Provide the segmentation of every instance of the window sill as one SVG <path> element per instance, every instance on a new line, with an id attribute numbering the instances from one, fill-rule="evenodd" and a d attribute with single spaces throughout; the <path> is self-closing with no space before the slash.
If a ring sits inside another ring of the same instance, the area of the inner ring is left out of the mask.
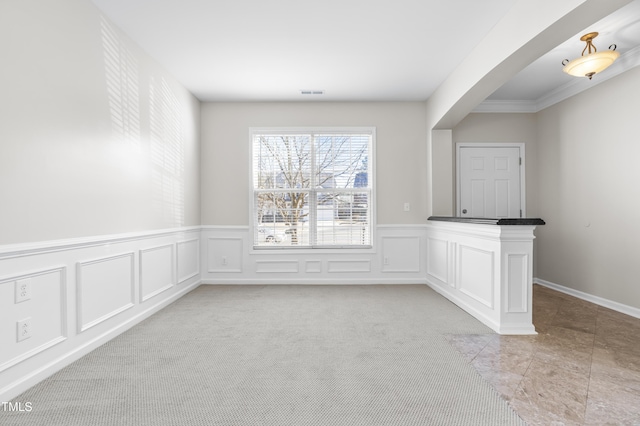
<path id="1" fill-rule="evenodd" d="M 367 246 L 336 246 L 314 247 L 294 247 L 288 246 L 284 247 L 272 246 L 274 247 L 258 246 L 253 246 L 248 254 L 254 255 L 257 254 L 266 255 L 299 254 L 326 254 L 339 253 L 343 254 L 348 253 L 360 253 L 371 254 L 376 252 L 373 245 Z"/>

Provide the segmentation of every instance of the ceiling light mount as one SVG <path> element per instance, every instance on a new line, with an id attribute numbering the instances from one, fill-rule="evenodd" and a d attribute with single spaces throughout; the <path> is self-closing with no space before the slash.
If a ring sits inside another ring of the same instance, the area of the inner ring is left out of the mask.
<path id="1" fill-rule="evenodd" d="M 590 81 L 595 74 L 601 72 L 612 64 L 619 57 L 619 53 L 615 51 L 617 47 L 615 44 L 610 45 L 607 51 L 598 52 L 592 40 L 598 36 L 599 32 L 591 32 L 580 37 L 580 40 L 586 43 L 586 45 L 582 52 L 582 56 L 571 61 L 566 59 L 561 63 L 564 66 L 563 71 L 573 76 L 582 77 L 588 77 Z"/>

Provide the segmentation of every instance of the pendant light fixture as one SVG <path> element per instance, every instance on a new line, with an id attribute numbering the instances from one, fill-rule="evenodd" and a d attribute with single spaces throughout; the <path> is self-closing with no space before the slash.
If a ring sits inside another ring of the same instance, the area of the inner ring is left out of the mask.
<path id="1" fill-rule="evenodd" d="M 619 53 L 614 50 L 618 47 L 614 44 L 609 46 L 609 50 L 598 52 L 592 41 L 598 36 L 599 32 L 592 32 L 582 36 L 580 40 L 586 42 L 586 45 L 582 52 L 582 56 L 571 61 L 565 59 L 562 63 L 564 66 L 563 71 L 573 76 L 580 77 L 587 77 L 591 80 L 594 75 L 602 71 L 608 67 L 619 57 Z"/>

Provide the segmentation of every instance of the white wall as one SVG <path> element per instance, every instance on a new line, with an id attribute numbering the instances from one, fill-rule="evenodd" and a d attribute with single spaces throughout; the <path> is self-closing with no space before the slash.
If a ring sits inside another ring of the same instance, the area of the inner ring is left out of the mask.
<path id="1" fill-rule="evenodd" d="M 0 172 L 0 400 L 6 401 L 185 294 L 200 283 L 200 230 L 200 226 L 199 155 L 199 101 L 109 22 L 89 0 L 9 0 L 0 2 Z M 30 324 L 31 336 L 20 340 L 17 325 L 25 320 Z M 29 289 L 27 299 L 19 299 L 19 286 L 26 284 Z"/>
<path id="2" fill-rule="evenodd" d="M 524 143 L 525 147 L 526 217 L 538 217 L 538 202 L 537 135 L 536 118 L 534 114 L 527 114 L 517 113 L 513 114 L 501 113 L 472 113 L 463 119 L 453 130 L 453 150 L 456 143 Z M 456 173 L 454 156 L 454 174 Z"/>
<path id="3" fill-rule="evenodd" d="M 0 1 L 0 51 L 3 57 L 0 72 L 0 183 L 0 244 L 18 243 L 167 228 L 199 224 L 199 102 L 162 68 L 130 41 L 88 0 L 62 0 L 54 1 Z"/>
<path id="4" fill-rule="evenodd" d="M 313 283 L 336 284 L 369 283 L 425 283 L 424 246 L 426 214 L 426 161 L 424 102 L 392 103 L 207 103 L 202 105 L 202 219 L 203 223 L 202 276 L 204 283 Z M 376 190 L 377 224 L 372 249 L 355 250 L 253 251 L 249 206 L 250 176 L 250 150 L 249 127 L 317 127 L 354 126 L 376 128 Z M 402 208 L 405 202 L 410 202 L 411 210 L 407 212 Z"/>
<path id="5" fill-rule="evenodd" d="M 250 153 L 249 127 L 372 126 L 376 128 L 376 174 L 377 224 L 415 224 L 424 223 L 427 217 L 426 206 L 426 168 L 427 156 L 425 142 L 424 102 L 392 103 L 335 103 L 315 102 L 311 103 L 203 103 L 202 108 L 202 189 L 201 196 L 203 225 L 249 225 Z M 404 202 L 409 202 L 412 208 L 408 213 L 403 210 Z"/>
<path id="6" fill-rule="evenodd" d="M 640 210 L 640 169 L 637 165 L 640 154 L 638 108 L 637 101 L 640 97 L 640 68 L 637 67 L 537 114 L 538 141 L 539 213 L 547 224 L 539 228 L 537 259 L 537 278 L 591 295 L 640 309 L 640 264 L 639 260 L 640 222 L 638 218 Z"/>

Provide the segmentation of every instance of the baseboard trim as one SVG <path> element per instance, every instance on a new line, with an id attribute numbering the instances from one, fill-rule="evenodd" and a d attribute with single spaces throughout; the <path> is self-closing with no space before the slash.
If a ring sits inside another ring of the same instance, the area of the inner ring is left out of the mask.
<path id="1" fill-rule="evenodd" d="M 49 363 L 14 382 L 0 389 L 0 401 L 10 401 L 33 386 L 67 366 L 141 322 L 198 287 L 201 283 L 198 281 L 175 293 L 166 299 L 153 305 L 131 318 L 100 335 Z"/>
<path id="2" fill-rule="evenodd" d="M 538 284 L 543 286 L 575 297 L 624 314 L 640 319 L 640 309 L 617 302 L 567 287 L 548 281 L 537 278 L 533 279 L 534 284 Z"/>

